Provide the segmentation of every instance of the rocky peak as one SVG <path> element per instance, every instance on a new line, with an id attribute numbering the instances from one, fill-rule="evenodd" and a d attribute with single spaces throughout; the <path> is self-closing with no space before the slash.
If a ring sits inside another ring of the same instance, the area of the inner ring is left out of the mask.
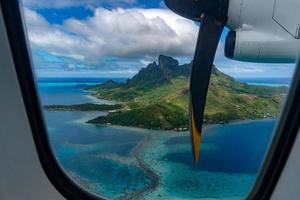
<path id="1" fill-rule="evenodd" d="M 158 59 L 158 63 L 159 67 L 163 69 L 166 68 L 172 68 L 176 67 L 175 68 L 179 66 L 179 62 L 175 59 L 171 57 L 163 55 L 159 55 Z"/>
<path id="2" fill-rule="evenodd" d="M 188 76 L 190 72 L 190 65 L 179 65 L 179 61 L 171 57 L 163 55 L 158 56 L 158 63 L 154 62 L 147 65 L 147 67 L 143 68 L 131 79 L 126 83 L 131 84 L 135 84 L 139 83 L 140 85 L 155 84 L 161 83 L 165 81 L 169 81 L 173 78 L 179 75 Z"/>

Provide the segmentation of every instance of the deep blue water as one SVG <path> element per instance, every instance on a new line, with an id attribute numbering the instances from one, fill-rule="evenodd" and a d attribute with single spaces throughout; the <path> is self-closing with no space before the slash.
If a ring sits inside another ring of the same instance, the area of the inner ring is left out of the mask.
<path id="1" fill-rule="evenodd" d="M 161 185 L 151 193 L 147 194 L 146 199 L 168 199 L 181 198 L 185 199 L 194 198 L 215 198 L 219 199 L 232 198 L 242 199 L 250 191 L 271 138 L 275 124 L 275 120 L 267 120 L 247 121 L 211 127 L 204 131 L 199 164 L 193 164 L 188 133 L 177 133 L 120 127 L 94 125 L 83 123 L 89 119 L 107 113 L 101 112 L 45 112 L 45 117 L 48 128 L 49 139 L 56 157 L 63 169 L 83 187 L 99 195 L 114 199 L 122 197 L 125 193 L 129 194 L 150 184 L 151 178 L 143 169 L 138 166 L 132 152 L 142 140 L 151 135 L 145 155 L 145 159 L 153 170 L 160 175 Z M 88 92 L 81 90 L 90 85 L 101 84 L 108 79 L 88 79 L 39 79 L 39 86 L 42 104 L 68 104 L 92 102 L 97 101 L 88 97 Z M 116 79 L 117 82 L 125 79 Z"/>
<path id="2" fill-rule="evenodd" d="M 271 136 L 272 134 L 272 130 L 275 124 L 275 120 L 260 120 L 244 123 L 235 123 L 211 128 L 206 132 L 202 142 L 216 145 L 219 149 L 211 151 L 202 151 L 199 163 L 195 165 L 192 161 L 192 155 L 190 151 L 168 154 L 166 157 L 169 161 L 178 162 L 189 166 L 191 170 L 201 170 L 213 172 L 238 173 L 256 174 L 259 168 Z M 181 142 L 190 143 L 189 138 L 180 138 Z M 174 143 L 175 138 L 168 141 L 167 145 Z"/>
<path id="3" fill-rule="evenodd" d="M 105 82 L 111 79 L 117 82 L 121 82 L 127 80 L 124 78 L 38 78 L 38 86 L 40 94 L 41 101 L 44 105 L 57 104 L 61 104 L 65 105 L 72 104 L 78 104 L 90 102 L 97 103 L 108 103 L 105 101 L 97 101 L 96 99 L 92 99 L 88 97 L 89 92 L 82 90 L 90 86 L 100 84 Z"/>
<path id="4" fill-rule="evenodd" d="M 257 85 L 274 86 L 289 86 L 291 82 L 292 78 L 288 77 L 286 78 L 237 78 L 238 81 L 253 85 Z"/>
<path id="5" fill-rule="evenodd" d="M 126 80 L 128 78 L 103 78 L 85 77 L 41 77 L 37 79 L 38 83 L 60 83 L 71 84 L 69 83 L 81 84 L 85 85 L 89 83 L 93 83 L 97 84 L 99 83 L 103 83 L 109 80 L 113 80 L 117 82 L 122 82 Z"/>

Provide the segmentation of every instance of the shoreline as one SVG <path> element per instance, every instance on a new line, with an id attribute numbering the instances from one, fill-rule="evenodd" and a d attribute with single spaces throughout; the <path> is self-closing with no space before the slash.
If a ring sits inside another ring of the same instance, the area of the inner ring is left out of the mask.
<path id="1" fill-rule="evenodd" d="M 189 130 L 182 131 L 178 131 L 171 129 L 167 130 L 163 129 L 149 129 L 141 127 L 130 126 L 126 126 L 114 124 L 110 124 L 94 123 L 87 123 L 91 118 L 98 117 L 100 113 L 100 116 L 104 116 L 108 114 L 108 112 L 106 111 L 72 111 L 48 110 L 44 112 L 74 112 L 83 113 L 85 116 L 79 119 L 73 121 L 75 122 L 85 124 L 89 124 L 97 126 L 110 127 L 118 129 L 127 129 L 138 130 L 144 132 L 150 132 L 148 131 L 155 132 L 163 132 L 171 134 L 180 134 L 189 133 Z M 257 121 L 261 121 L 276 120 L 275 116 L 274 118 L 267 118 L 247 119 L 233 120 L 227 123 L 225 123 L 203 124 L 203 130 L 205 130 L 216 127 L 229 125 L 233 124 L 241 124 L 253 122 Z"/>
<path id="2" fill-rule="evenodd" d="M 78 112 L 105 112 L 105 115 L 94 116 L 90 118 L 91 119 L 85 118 L 84 120 L 86 124 L 91 124 L 105 126 L 119 127 L 124 128 L 128 127 L 129 128 L 133 128 L 150 131 L 162 131 L 178 133 L 182 133 L 189 132 L 189 125 L 188 128 L 184 127 L 175 128 L 171 129 L 154 129 L 142 127 L 131 125 L 122 125 L 110 123 L 103 123 L 93 122 L 93 120 L 95 120 L 100 117 L 104 117 L 108 115 L 111 112 L 115 111 L 114 109 L 112 110 L 92 110 L 82 111 L 78 110 Z M 81 89 L 81 90 L 87 93 L 85 95 L 90 101 L 85 104 L 93 104 L 101 106 L 104 105 L 113 106 L 122 104 L 122 102 L 118 102 L 110 100 L 105 99 L 101 99 L 93 95 L 95 92 L 88 89 Z M 235 119 L 231 120 L 212 123 L 204 123 L 203 125 L 203 129 L 211 128 L 213 127 L 231 124 L 241 123 L 250 121 L 265 120 L 269 120 L 276 119 L 276 117 L 271 117 L 271 116 L 266 117 L 253 119 Z M 76 112 L 76 110 L 72 111 L 72 110 L 49 110 L 47 111 L 70 112 Z M 65 105 L 68 106 L 73 106 L 71 105 Z"/>
<path id="3" fill-rule="evenodd" d="M 203 124 L 203 129 L 213 128 L 213 127 L 225 125 L 232 124 L 237 124 L 247 122 L 262 120 L 273 120 L 277 118 L 275 117 L 262 117 L 264 118 L 250 119 L 237 119 L 231 120 L 227 122 L 219 123 L 211 123 Z M 139 129 L 151 131 L 164 131 L 168 132 L 168 131 L 172 132 L 181 133 L 189 132 L 189 128 L 186 129 L 188 130 L 183 130 L 167 129 L 169 130 L 163 129 L 150 129 L 141 127 L 133 126 L 126 126 L 115 124 L 94 123 L 92 123 L 88 122 L 91 124 L 99 125 L 104 126 L 123 127 L 125 128 L 126 127 Z M 89 94 L 88 95 L 101 101 L 102 100 L 97 97 L 93 96 L 93 92 L 88 90 Z M 109 101 L 111 100 L 107 100 L 103 99 L 105 101 Z M 92 120 L 97 118 L 98 117 L 91 119 Z M 107 113 L 108 116 L 109 112 L 109 110 Z M 112 100 L 111 102 L 113 102 Z M 89 119 L 88 121 L 90 121 Z"/>
<path id="4" fill-rule="evenodd" d="M 112 105 L 121 104 L 117 102 L 104 99 L 100 99 L 95 96 L 91 95 L 94 93 L 92 92 L 87 90 L 83 90 L 84 92 L 88 92 L 89 93 L 85 95 L 90 101 L 91 99 L 91 103 L 99 104 L 103 104 Z"/>
<path id="5" fill-rule="evenodd" d="M 188 130 L 180 131 L 173 129 L 150 129 L 141 127 L 131 126 L 126 126 L 115 124 L 94 123 L 90 123 L 86 122 L 84 123 L 90 124 L 103 126 L 108 127 L 122 128 L 126 128 L 142 130 L 158 132 L 162 131 L 166 132 L 175 133 L 173 134 L 182 133 L 187 133 L 189 132 L 189 128 Z M 216 127 L 229 125 L 234 124 L 240 124 L 253 122 L 258 121 L 276 120 L 276 117 L 272 118 L 266 118 L 248 119 L 243 119 L 233 120 L 226 123 L 217 123 L 203 124 L 203 130 L 208 129 Z"/>

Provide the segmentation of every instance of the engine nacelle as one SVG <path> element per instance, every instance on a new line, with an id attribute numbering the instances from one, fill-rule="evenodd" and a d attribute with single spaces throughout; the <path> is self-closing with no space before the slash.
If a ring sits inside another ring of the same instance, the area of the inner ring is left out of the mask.
<path id="1" fill-rule="evenodd" d="M 274 34 L 272 34 L 251 30 L 247 31 L 230 31 L 226 37 L 225 48 L 225 56 L 228 58 L 241 61 L 253 62 L 272 63 L 293 63 L 297 60 L 300 45 L 299 41 L 291 37 L 279 37 Z"/>

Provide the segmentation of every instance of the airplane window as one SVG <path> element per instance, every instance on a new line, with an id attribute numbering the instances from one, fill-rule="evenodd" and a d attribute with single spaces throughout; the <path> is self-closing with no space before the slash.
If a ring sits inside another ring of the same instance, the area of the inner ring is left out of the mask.
<path id="1" fill-rule="evenodd" d="M 210 76 L 202 128 L 199 160 L 195 162 L 191 145 L 189 102 L 189 86 L 193 65 L 194 54 L 200 25 L 171 11 L 162 0 L 74 1 L 36 1 L 22 0 L 24 16 L 37 82 L 37 86 L 47 127 L 48 136 L 54 156 L 65 173 L 80 187 L 100 197 L 114 199 L 245 199 L 253 186 L 262 163 L 287 94 L 294 68 L 294 64 L 267 64 L 272 60 L 268 53 L 268 60 L 253 62 L 254 56 L 249 55 L 249 50 L 244 48 L 247 55 L 242 58 L 230 51 L 225 50 L 226 58 L 223 49 L 228 49 L 237 33 L 225 28 L 221 34 Z M 278 57 L 273 57 L 275 63 Z"/>

